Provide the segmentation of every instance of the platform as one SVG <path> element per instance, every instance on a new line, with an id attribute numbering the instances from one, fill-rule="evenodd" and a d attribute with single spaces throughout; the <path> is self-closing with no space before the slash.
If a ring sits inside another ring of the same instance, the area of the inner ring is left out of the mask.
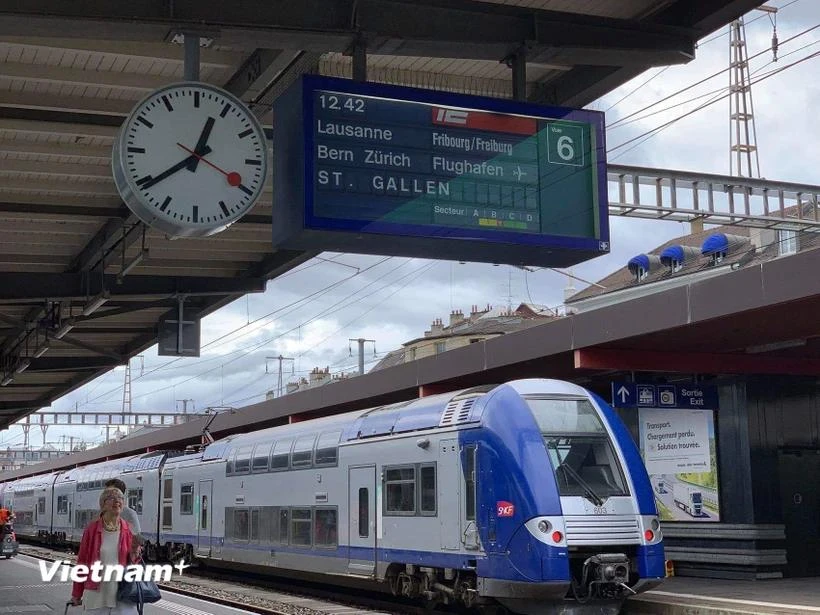
<path id="1" fill-rule="evenodd" d="M 655 591 L 651 591 L 629 600 L 624 611 L 625 615 L 649 613 L 660 615 L 763 615 L 820 614 L 820 579 L 813 577 L 758 581 L 744 580 L 725 580 L 679 577 L 670 578 Z"/>
<path id="2" fill-rule="evenodd" d="M 64 614 L 66 602 L 70 599 L 71 583 L 63 583 L 58 581 L 43 583 L 40 574 L 38 560 L 21 555 L 9 560 L 0 559 L 0 614 L 24 615 L 30 613 L 56 613 L 60 615 Z M 222 606 L 201 600 L 163 591 L 163 598 L 157 603 L 145 606 L 144 615 L 167 615 L 173 613 L 180 615 L 250 615 L 251 611 Z M 81 608 L 69 608 L 69 615 L 80 615 L 85 611 Z"/>

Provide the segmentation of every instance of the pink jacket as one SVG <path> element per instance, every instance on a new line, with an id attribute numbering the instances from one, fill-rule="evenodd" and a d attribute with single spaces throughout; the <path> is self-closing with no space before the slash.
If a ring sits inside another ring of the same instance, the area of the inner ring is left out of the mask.
<path id="1" fill-rule="evenodd" d="M 104 529 L 102 519 L 99 517 L 86 527 L 81 542 L 76 564 L 82 564 L 90 567 L 94 562 L 100 561 L 100 555 Z M 128 524 L 120 517 L 120 530 L 118 550 L 118 558 L 121 565 L 131 564 L 129 556 L 132 542 L 132 534 Z M 92 590 L 99 590 L 99 584 L 93 581 L 90 577 L 84 582 L 75 582 L 73 585 L 72 598 L 81 599 L 85 589 Z"/>

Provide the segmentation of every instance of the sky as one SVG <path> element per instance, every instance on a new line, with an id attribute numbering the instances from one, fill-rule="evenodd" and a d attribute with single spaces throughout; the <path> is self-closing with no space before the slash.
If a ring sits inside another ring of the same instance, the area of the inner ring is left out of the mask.
<path id="1" fill-rule="evenodd" d="M 349 338 L 375 340 L 365 344 L 366 369 L 404 342 L 422 335 L 436 317 L 446 322 L 453 308 L 468 313 L 472 305 L 515 306 L 522 302 L 559 307 L 569 282 L 579 291 L 587 285 L 550 269 L 528 272 L 509 266 L 327 253 L 268 283 L 266 292 L 247 296 L 203 319 L 201 358 L 158 358 L 155 346 L 131 361 L 132 411 L 171 412 L 188 400 L 188 411 L 217 406 L 241 407 L 264 400 L 266 392 L 278 387 L 278 355 L 295 360 L 283 362 L 283 383 L 307 376 L 314 367 L 329 368 L 332 373 L 357 371 L 357 343 Z M 729 174 L 729 112 L 726 98 L 679 120 L 645 141 L 641 138 L 623 147 L 618 146 L 681 116 L 713 97 L 708 96 L 668 109 L 702 94 L 728 87 L 729 27 L 706 37 L 698 46 L 696 58 L 687 65 L 653 68 L 586 107 L 606 112 L 608 163 Z M 753 92 L 761 175 L 770 179 L 820 185 L 820 80 L 820 56 L 800 63 L 754 85 Z M 572 274 L 587 281 L 598 280 L 626 264 L 629 258 L 689 232 L 689 224 L 610 217 L 611 253 L 573 267 Z M 753 79 L 820 51 L 820 28 L 801 33 L 820 24 L 820 0 L 775 0 L 767 4 L 782 8 L 775 19 L 780 46 L 776 64 L 769 50 L 750 61 Z M 120 366 L 51 404 L 51 411 L 119 412 L 122 408 L 125 368 Z M 745 20 L 750 57 L 771 46 L 772 24 L 767 14 L 752 12 Z M 59 448 L 69 435 L 93 445 L 105 440 L 104 428 L 49 428 L 46 442 Z M 0 431 L 0 447 L 20 447 L 24 441 L 21 428 Z M 43 444 L 41 430 L 31 430 L 31 444 L 36 448 Z M 638 111 L 682 89 L 682 93 L 633 117 Z M 696 87 L 689 86 L 716 73 L 716 77 Z"/>

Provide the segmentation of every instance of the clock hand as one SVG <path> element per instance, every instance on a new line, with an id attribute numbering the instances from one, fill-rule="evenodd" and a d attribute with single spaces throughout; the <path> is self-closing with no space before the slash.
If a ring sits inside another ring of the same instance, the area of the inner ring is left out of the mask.
<path id="1" fill-rule="evenodd" d="M 145 189 L 149 188 L 184 168 L 186 168 L 191 160 L 196 160 L 193 154 L 155 177 L 147 176 L 136 182 L 139 187 Z M 202 153 L 206 155 L 212 151 L 209 146 L 205 146 Z"/>
<path id="2" fill-rule="evenodd" d="M 196 152 L 202 155 L 215 121 L 214 117 L 208 117 L 202 131 L 194 150 Z M 194 158 L 188 162 L 186 169 L 192 172 L 195 172 L 198 165 L 199 159 Z"/>
<path id="3" fill-rule="evenodd" d="M 242 180 L 240 174 L 236 172 L 227 172 L 203 157 L 203 156 L 181 144 L 177 143 L 182 149 L 190 153 L 192 156 L 210 166 L 224 175 L 225 175 L 229 185 L 235 187 L 240 186 Z M 209 152 L 202 152 L 206 155 Z"/>

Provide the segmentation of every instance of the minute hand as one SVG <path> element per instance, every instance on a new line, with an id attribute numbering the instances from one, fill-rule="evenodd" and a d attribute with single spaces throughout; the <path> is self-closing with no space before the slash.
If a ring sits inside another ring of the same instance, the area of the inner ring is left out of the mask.
<path id="1" fill-rule="evenodd" d="M 152 178 L 139 184 L 141 188 L 146 189 L 151 187 L 170 176 L 187 167 L 192 160 L 196 161 L 199 159 L 192 154 L 181 161 L 155 177 L 150 177 Z M 202 151 L 202 156 L 206 155 L 212 151 L 209 146 L 205 146 Z"/>

